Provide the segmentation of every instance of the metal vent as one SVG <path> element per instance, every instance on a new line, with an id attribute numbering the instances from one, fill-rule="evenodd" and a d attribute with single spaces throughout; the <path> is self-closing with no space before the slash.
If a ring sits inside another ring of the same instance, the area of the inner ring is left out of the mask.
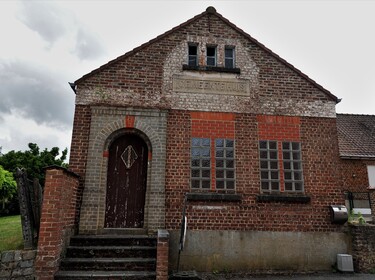
<path id="1" fill-rule="evenodd" d="M 354 272 L 352 256 L 347 254 L 337 254 L 337 267 L 339 271 L 344 272 Z"/>

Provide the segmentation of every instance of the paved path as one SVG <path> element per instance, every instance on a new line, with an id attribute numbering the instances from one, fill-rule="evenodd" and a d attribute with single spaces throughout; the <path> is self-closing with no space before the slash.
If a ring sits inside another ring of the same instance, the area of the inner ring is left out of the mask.
<path id="1" fill-rule="evenodd" d="M 199 275 L 205 280 L 263 280 L 268 280 L 266 279 L 275 280 L 285 280 L 289 279 L 296 280 L 331 280 L 329 279 L 338 280 L 375 280 L 375 274 L 370 274 L 348 273 L 317 273 L 315 274 L 309 274 L 307 275 L 303 274 L 283 275 L 279 276 L 275 275 L 239 275 L 231 274 L 215 275 L 211 274 Z"/>

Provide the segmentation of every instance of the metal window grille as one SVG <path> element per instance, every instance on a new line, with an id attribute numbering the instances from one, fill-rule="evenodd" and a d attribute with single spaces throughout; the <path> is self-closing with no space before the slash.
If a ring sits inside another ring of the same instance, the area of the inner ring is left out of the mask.
<path id="1" fill-rule="evenodd" d="M 368 192 L 347 192 L 346 194 L 346 198 L 349 202 L 349 205 L 351 211 L 354 208 L 370 208 L 371 210 L 371 204 L 370 193 Z"/>

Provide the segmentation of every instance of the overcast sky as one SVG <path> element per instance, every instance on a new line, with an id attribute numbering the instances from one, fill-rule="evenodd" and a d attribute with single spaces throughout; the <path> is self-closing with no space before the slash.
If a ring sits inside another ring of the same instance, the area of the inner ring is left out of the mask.
<path id="1" fill-rule="evenodd" d="M 37 143 L 42 149 L 56 146 L 61 148 L 70 147 L 75 95 L 68 85 L 94 69 L 165 32 L 204 11 L 209 6 L 214 6 L 219 13 L 307 75 L 342 100 L 336 107 L 338 113 L 375 114 L 375 1 L 296 1 L 250 1 L 181 1 L 177 0 L 163 1 L 8 1 L 1 0 L 0 5 L 0 143 L 3 153 L 13 150 L 26 150 L 29 142 Z"/>

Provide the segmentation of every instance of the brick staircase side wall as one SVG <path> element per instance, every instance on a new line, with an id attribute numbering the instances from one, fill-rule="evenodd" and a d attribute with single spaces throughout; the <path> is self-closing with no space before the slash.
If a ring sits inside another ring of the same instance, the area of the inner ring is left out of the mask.
<path id="1" fill-rule="evenodd" d="M 36 275 L 38 280 L 48 280 L 53 279 L 55 274 L 59 267 L 60 261 L 71 235 L 74 233 L 75 227 L 76 196 L 79 185 L 79 177 L 74 173 L 60 167 L 51 167 L 46 169 L 46 178 L 44 190 L 42 211 L 36 261 L 35 266 Z"/>
<path id="2" fill-rule="evenodd" d="M 168 265 L 169 259 L 168 261 L 169 251 L 169 234 L 167 230 L 158 230 L 157 243 L 157 254 L 156 275 L 156 279 L 159 280 L 167 280 L 168 278 Z"/>

